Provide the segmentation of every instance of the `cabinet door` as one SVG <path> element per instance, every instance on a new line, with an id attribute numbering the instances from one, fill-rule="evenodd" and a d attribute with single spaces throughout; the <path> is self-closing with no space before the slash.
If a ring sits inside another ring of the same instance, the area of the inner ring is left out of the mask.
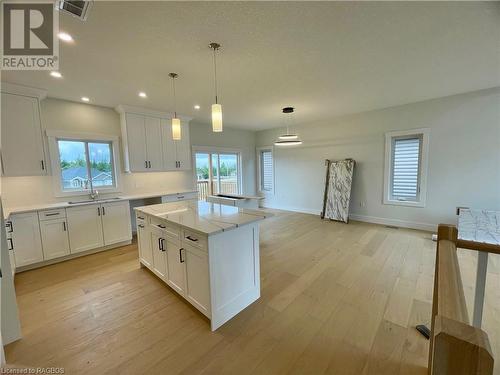
<path id="1" fill-rule="evenodd" d="M 176 170 L 177 166 L 176 145 L 172 138 L 171 125 L 170 121 L 162 118 L 161 123 L 162 142 L 163 156 L 163 170 Z"/>
<path id="2" fill-rule="evenodd" d="M 185 246 L 186 282 L 186 298 L 198 309 L 208 317 L 210 313 L 210 301 L 208 261 L 208 256 L 205 251 L 194 248 L 190 246 Z"/>
<path id="3" fill-rule="evenodd" d="M 142 115 L 127 113 L 125 117 L 127 133 L 127 142 L 129 166 L 130 172 L 135 172 L 148 171 L 147 167 L 146 138 L 145 131 L 144 116 Z"/>
<path id="4" fill-rule="evenodd" d="M 163 171 L 162 158 L 162 138 L 160 120 L 159 118 L 152 117 L 146 116 L 145 119 L 146 148 L 147 152 L 148 167 L 148 171 Z"/>
<path id="5" fill-rule="evenodd" d="M 40 221 L 40 228 L 44 258 L 46 260 L 53 259 L 59 257 L 65 256 L 70 254 L 69 242 L 66 219 L 64 218 L 50 220 Z"/>
<path id="6" fill-rule="evenodd" d="M 67 215 L 67 219 L 70 247 L 70 251 L 72 254 L 104 246 L 102 226 L 100 206 L 101 205 L 91 204 L 66 209 Z"/>
<path id="7" fill-rule="evenodd" d="M 8 176 L 19 176 L 42 175 L 46 174 L 46 163 L 44 153 L 38 100 L 36 98 L 4 93 L 1 93 L 1 119 L 2 127 L 1 134 L 3 175 Z"/>
<path id="8" fill-rule="evenodd" d="M 141 260 L 148 268 L 153 269 L 153 255 L 151 243 L 151 238 L 149 232 L 144 223 L 140 222 L 142 223 L 138 223 L 137 228 L 138 245 L 139 251 L 139 256 Z"/>
<path id="9" fill-rule="evenodd" d="M 167 239 L 164 242 L 166 249 L 167 258 L 168 276 L 167 283 L 176 291 L 183 296 L 185 295 L 185 253 L 183 249 L 178 245 L 174 242 Z"/>
<path id="10" fill-rule="evenodd" d="M 163 239 L 159 234 L 153 232 L 151 235 L 151 245 L 153 260 L 153 269 L 156 274 L 161 278 L 166 281 L 167 279 L 167 275 L 168 271 L 167 264 L 166 251 L 163 249 L 165 248 Z"/>
<path id="11" fill-rule="evenodd" d="M 40 230 L 37 212 L 31 213 L 11 215 L 12 228 L 11 239 L 14 252 L 16 267 L 20 267 L 31 264 L 43 261 L 44 260 L 41 241 Z"/>
<path id="12" fill-rule="evenodd" d="M 178 162 L 178 169 L 185 170 L 192 170 L 192 159 L 190 139 L 189 128 L 189 124 L 183 122 L 181 126 L 181 140 L 175 141 L 176 145 L 176 155 L 177 155 L 176 159 Z"/>
<path id="13" fill-rule="evenodd" d="M 128 241 L 132 239 L 131 227 L 131 223 L 129 201 L 120 201 L 116 202 L 104 203 L 101 205 L 102 223 L 102 227 L 104 238 L 104 245 L 109 245 L 124 241 Z"/>

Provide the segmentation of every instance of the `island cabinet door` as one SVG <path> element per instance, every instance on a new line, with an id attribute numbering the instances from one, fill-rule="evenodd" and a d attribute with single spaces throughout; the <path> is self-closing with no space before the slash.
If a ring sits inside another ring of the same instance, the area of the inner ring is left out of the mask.
<path id="1" fill-rule="evenodd" d="M 184 297 L 185 294 L 185 287 L 186 283 L 185 276 L 185 251 L 180 246 L 178 242 L 168 239 L 164 242 L 166 246 L 168 274 L 167 284 Z"/>
<path id="2" fill-rule="evenodd" d="M 141 260 L 144 265 L 151 269 L 153 268 L 153 250 L 151 244 L 151 239 L 148 233 L 148 229 L 143 221 L 138 220 L 137 227 L 137 235 L 138 239 L 139 255 Z"/>
<path id="3" fill-rule="evenodd" d="M 151 244 L 153 263 L 153 271 L 161 278 L 167 282 L 167 268 L 166 259 L 165 242 L 162 236 L 159 233 L 153 232 L 151 234 Z"/>
<path id="4" fill-rule="evenodd" d="M 185 251 L 186 277 L 186 297 L 190 303 L 207 316 L 210 317 L 210 296 L 208 262 L 208 254 L 204 251 L 185 244 Z"/>

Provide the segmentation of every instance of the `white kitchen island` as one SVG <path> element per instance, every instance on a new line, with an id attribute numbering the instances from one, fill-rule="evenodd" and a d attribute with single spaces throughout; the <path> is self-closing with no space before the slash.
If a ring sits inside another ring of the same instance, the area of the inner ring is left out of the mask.
<path id="1" fill-rule="evenodd" d="M 206 316 L 210 319 L 212 332 L 218 328 L 260 297 L 259 232 L 258 222 L 271 215 L 263 211 L 244 209 L 201 201 L 189 200 L 189 201 L 166 203 L 135 208 L 136 215 L 140 264 L 149 269 Z"/>

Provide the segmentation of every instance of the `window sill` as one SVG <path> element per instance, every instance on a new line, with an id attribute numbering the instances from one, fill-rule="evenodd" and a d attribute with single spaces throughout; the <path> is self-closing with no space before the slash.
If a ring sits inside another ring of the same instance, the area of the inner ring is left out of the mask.
<path id="1" fill-rule="evenodd" d="M 404 201 L 394 200 L 384 199 L 383 205 L 388 205 L 404 206 L 411 207 L 417 207 L 421 208 L 425 207 L 425 202 L 421 201 Z"/>

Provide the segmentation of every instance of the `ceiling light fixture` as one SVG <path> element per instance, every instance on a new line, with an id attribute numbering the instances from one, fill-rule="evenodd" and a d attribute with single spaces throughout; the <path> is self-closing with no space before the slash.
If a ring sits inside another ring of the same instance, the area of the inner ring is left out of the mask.
<path id="1" fill-rule="evenodd" d="M 291 134 L 289 131 L 289 127 L 292 119 L 292 115 L 294 112 L 294 107 L 286 107 L 281 110 L 284 114 L 288 115 L 286 119 L 286 134 L 280 135 L 273 145 L 280 146 L 290 146 L 299 145 L 303 143 L 297 134 Z"/>
<path id="2" fill-rule="evenodd" d="M 67 33 L 63 32 L 59 32 L 58 35 L 59 39 L 60 39 L 66 42 L 73 42 L 73 39 L 71 35 Z"/>
<path id="3" fill-rule="evenodd" d="M 194 109 L 197 110 L 199 110 L 201 108 L 200 105 L 194 105 Z"/>
<path id="4" fill-rule="evenodd" d="M 222 111 L 222 105 L 218 103 L 217 80 L 217 76 L 216 53 L 220 49 L 221 45 L 217 43 L 213 42 L 208 45 L 213 51 L 214 68 L 215 98 L 215 104 L 212 104 L 212 128 L 213 132 L 223 132 Z"/>
<path id="5" fill-rule="evenodd" d="M 88 102 L 91 100 L 87 97 L 81 97 L 81 100 L 84 102 Z"/>
<path id="6" fill-rule="evenodd" d="M 142 98 L 147 98 L 147 94 L 144 92 L 140 92 L 139 91 L 138 96 Z"/>
<path id="7" fill-rule="evenodd" d="M 53 77 L 58 78 L 62 78 L 62 74 L 60 72 L 56 71 L 52 71 L 51 73 L 50 71 L 50 75 Z"/>
<path id="8" fill-rule="evenodd" d="M 171 125 L 172 131 L 172 136 L 173 140 L 181 140 L 181 123 L 179 118 L 177 118 L 176 107 L 176 97 L 175 84 L 175 80 L 178 76 L 178 74 L 176 73 L 169 73 L 169 75 L 172 79 L 173 96 L 174 106 L 174 116 L 172 119 Z"/>

